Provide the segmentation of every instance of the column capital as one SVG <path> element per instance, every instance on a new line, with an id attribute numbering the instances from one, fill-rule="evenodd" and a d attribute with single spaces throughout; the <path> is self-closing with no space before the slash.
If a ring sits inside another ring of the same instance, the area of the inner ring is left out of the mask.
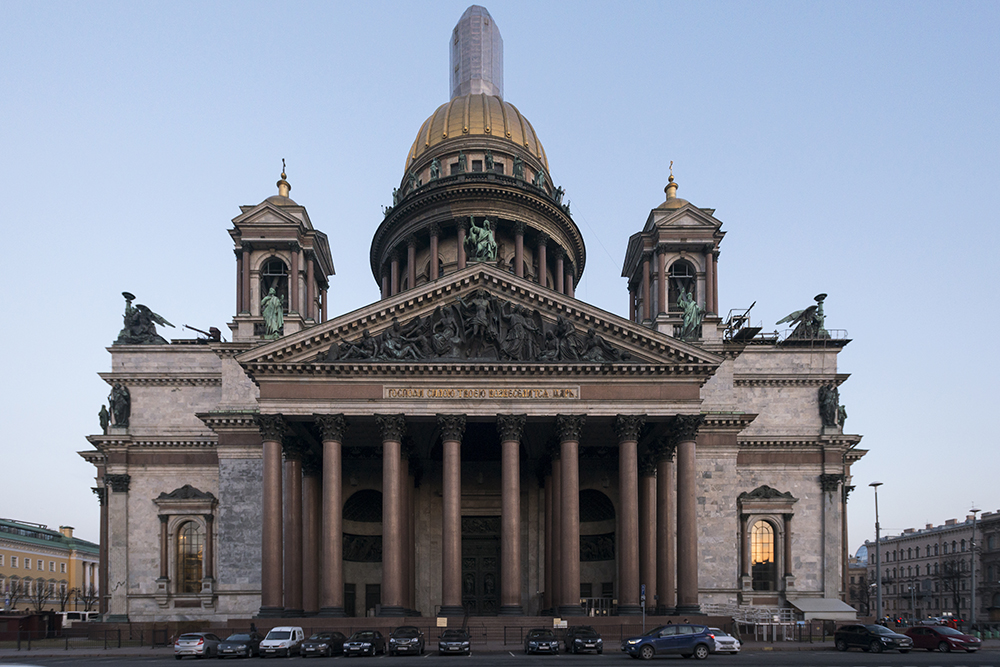
<path id="1" fill-rule="evenodd" d="M 668 461 L 672 462 L 674 458 L 676 450 L 676 444 L 665 437 L 660 437 L 653 446 L 653 448 L 657 462 L 664 461 Z"/>
<path id="2" fill-rule="evenodd" d="M 437 417 L 438 424 L 441 430 L 441 436 L 442 440 L 455 441 L 461 441 L 466 427 L 466 419 L 465 415 L 460 415 L 438 414 Z"/>
<path id="3" fill-rule="evenodd" d="M 669 249 L 666 243 L 657 243 L 653 251 L 658 255 L 666 255 Z"/>
<path id="4" fill-rule="evenodd" d="M 839 485 L 844 481 L 845 477 L 843 474 L 820 474 L 820 481 L 821 487 L 824 492 L 832 492 L 837 490 Z"/>
<path id="5" fill-rule="evenodd" d="M 388 254 L 388 258 L 390 262 L 398 262 L 400 258 L 400 252 L 394 247 Z"/>
<path id="6" fill-rule="evenodd" d="M 321 431 L 321 439 L 324 441 L 335 441 L 342 442 L 347 430 L 348 424 L 346 418 L 343 414 L 315 414 L 314 418 Z"/>
<path id="7" fill-rule="evenodd" d="M 297 437 L 286 435 L 282 442 L 282 449 L 285 461 L 303 461 L 308 451 L 308 446 L 302 440 Z"/>
<path id="8" fill-rule="evenodd" d="M 287 431 L 287 424 L 282 415 L 271 415 L 259 414 L 254 416 L 254 420 L 258 427 L 263 440 L 281 442 L 282 438 Z"/>
<path id="9" fill-rule="evenodd" d="M 439 224 L 433 221 L 427 228 L 430 236 L 432 237 L 441 235 L 440 234 L 441 229 Z"/>
<path id="10" fill-rule="evenodd" d="M 514 232 L 516 236 L 518 235 L 523 236 L 526 230 L 527 226 L 523 221 L 516 221 L 514 224 Z"/>
<path id="11" fill-rule="evenodd" d="M 391 415 L 375 415 L 375 419 L 382 437 L 383 441 L 396 441 L 401 442 L 406 429 L 405 418 L 403 414 L 395 414 Z"/>
<path id="12" fill-rule="evenodd" d="M 161 524 L 166 524 L 169 520 L 169 515 L 164 514 L 160 514 L 159 513 L 158 518 Z"/>
<path id="13" fill-rule="evenodd" d="M 614 428 L 620 442 L 631 441 L 637 441 L 640 433 L 645 423 L 645 415 L 622 415 L 620 414 L 615 417 Z"/>
<path id="14" fill-rule="evenodd" d="M 526 420 L 526 415 L 501 414 L 497 416 L 497 428 L 500 435 L 501 442 L 506 441 L 520 441 L 522 436 L 523 430 Z"/>
<path id="15" fill-rule="evenodd" d="M 538 232 L 536 235 L 536 241 L 539 246 L 543 245 L 547 245 L 550 239 L 550 237 L 547 233 L 543 232 Z"/>
<path id="16" fill-rule="evenodd" d="M 458 229 L 467 230 L 469 227 L 469 223 L 467 218 L 462 217 L 456 219 L 456 226 Z"/>
<path id="17" fill-rule="evenodd" d="M 321 458 L 310 451 L 305 452 L 302 458 L 302 472 L 303 476 L 313 477 L 317 477 L 321 476 L 323 468 Z"/>
<path id="18" fill-rule="evenodd" d="M 415 235 L 409 234 L 405 240 L 408 248 L 415 248 L 417 245 L 417 239 Z"/>
<path id="19" fill-rule="evenodd" d="M 651 476 L 655 476 L 656 472 L 657 457 L 654 451 L 648 449 L 643 456 L 638 457 L 638 471 L 639 475 L 648 477 Z"/>
<path id="20" fill-rule="evenodd" d="M 126 493 L 129 491 L 131 478 L 129 474 L 106 474 L 104 477 L 105 488 L 110 487 L 113 492 Z"/>
<path id="21" fill-rule="evenodd" d="M 95 495 L 99 501 L 99 505 L 103 506 L 105 504 L 106 496 L 106 487 L 92 487 L 92 491 Z"/>
<path id="22" fill-rule="evenodd" d="M 678 415 L 674 417 L 673 424 L 673 433 L 675 443 L 695 440 L 699 428 L 704 420 L 704 415 L 699 414 L 695 415 Z"/>
<path id="23" fill-rule="evenodd" d="M 585 415 L 557 415 L 556 420 L 556 427 L 560 443 L 570 441 L 579 441 L 585 421 Z"/>

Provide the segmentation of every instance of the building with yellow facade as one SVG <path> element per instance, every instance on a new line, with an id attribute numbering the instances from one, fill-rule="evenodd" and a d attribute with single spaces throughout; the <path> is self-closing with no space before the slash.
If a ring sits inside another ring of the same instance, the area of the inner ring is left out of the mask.
<path id="1" fill-rule="evenodd" d="M 0 589 L 3 593 L 4 610 L 22 609 L 65 611 L 70 610 L 85 610 L 93 607 L 98 597 L 96 576 L 99 559 L 99 545 L 73 536 L 73 526 L 60 526 L 59 530 L 52 530 L 42 524 L 0 518 Z"/>

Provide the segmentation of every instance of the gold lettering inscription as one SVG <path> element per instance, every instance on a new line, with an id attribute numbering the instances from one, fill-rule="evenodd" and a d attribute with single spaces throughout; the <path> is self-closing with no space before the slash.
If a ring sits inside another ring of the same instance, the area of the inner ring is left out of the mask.
<path id="1" fill-rule="evenodd" d="M 454 400 L 574 400 L 579 399 L 579 386 L 570 387 L 505 387 L 485 388 L 453 387 L 397 388 L 384 387 L 383 398 L 390 399 Z"/>

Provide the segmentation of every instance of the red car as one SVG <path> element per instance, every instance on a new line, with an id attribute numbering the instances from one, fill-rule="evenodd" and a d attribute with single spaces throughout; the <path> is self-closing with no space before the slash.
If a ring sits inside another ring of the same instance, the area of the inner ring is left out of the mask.
<path id="1" fill-rule="evenodd" d="M 964 634 L 953 628 L 941 625 L 919 626 L 909 628 L 904 633 L 913 640 L 913 648 L 948 652 L 955 650 L 963 650 L 967 652 L 975 652 L 981 648 L 981 640 L 973 636 Z"/>

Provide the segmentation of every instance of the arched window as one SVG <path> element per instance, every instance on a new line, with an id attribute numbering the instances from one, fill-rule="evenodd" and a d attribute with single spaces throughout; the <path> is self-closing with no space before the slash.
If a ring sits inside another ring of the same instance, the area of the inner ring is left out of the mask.
<path id="1" fill-rule="evenodd" d="M 951 544 L 951 552 L 956 554 L 957 550 L 957 542 L 953 540 Z"/>
<path id="2" fill-rule="evenodd" d="M 992 534 L 987 537 L 986 543 L 988 550 L 993 551 L 996 547 L 996 534 Z"/>
<path id="3" fill-rule="evenodd" d="M 908 548 L 907 551 L 907 559 L 912 559 L 912 548 Z"/>
<path id="4" fill-rule="evenodd" d="M 769 591 L 777 589 L 776 582 L 777 570 L 775 556 L 775 532 L 773 526 L 765 520 L 758 520 L 751 529 L 751 566 L 752 586 L 754 591 Z"/>
<path id="5" fill-rule="evenodd" d="M 580 562 L 611 561 L 615 560 L 615 533 L 613 528 L 614 524 L 605 522 L 614 522 L 616 515 L 614 505 L 608 496 L 601 492 L 594 489 L 584 489 L 579 492 L 579 513 L 581 525 L 580 544 Z"/>
<path id="6" fill-rule="evenodd" d="M 262 298 L 267 295 L 272 287 L 275 289 L 275 295 L 282 299 L 283 311 L 287 314 L 289 306 L 288 275 L 288 271 L 285 264 L 281 259 L 275 258 L 271 258 L 265 262 L 260 271 L 260 282 L 261 292 L 258 298 Z"/>
<path id="7" fill-rule="evenodd" d="M 966 543 L 965 539 L 962 539 L 960 543 L 960 547 L 962 552 L 965 552 L 966 550 Z"/>
<path id="8" fill-rule="evenodd" d="M 178 593 L 200 593 L 202 584 L 202 565 L 204 546 L 204 534 L 199 524 L 194 521 L 188 521 L 181 525 L 178 531 L 177 548 L 177 571 Z"/>
<path id="9" fill-rule="evenodd" d="M 678 260 L 671 265 L 668 271 L 668 299 L 669 309 L 675 311 L 679 309 L 678 302 L 681 290 L 691 293 L 691 298 L 697 301 L 696 288 L 696 274 L 692 265 L 688 262 L 684 260 Z"/>
<path id="10" fill-rule="evenodd" d="M 939 545 L 935 544 L 933 550 L 934 556 L 938 556 L 939 554 Z"/>

